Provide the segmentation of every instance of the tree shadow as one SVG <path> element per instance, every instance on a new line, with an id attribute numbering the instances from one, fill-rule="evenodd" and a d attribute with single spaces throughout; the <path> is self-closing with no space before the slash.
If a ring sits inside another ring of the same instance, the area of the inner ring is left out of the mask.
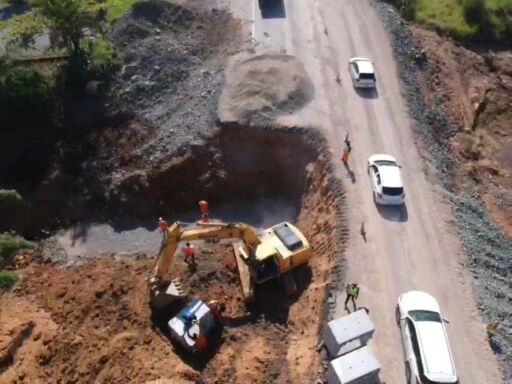
<path id="1" fill-rule="evenodd" d="M 286 12 L 283 0 L 258 0 L 262 19 L 286 18 Z"/>
<path id="2" fill-rule="evenodd" d="M 375 204 L 380 215 L 386 220 L 396 222 L 408 222 L 408 211 L 405 203 L 397 206 L 390 206 L 382 205 L 375 203 Z"/>
<path id="3" fill-rule="evenodd" d="M 374 88 L 355 88 L 357 94 L 361 97 L 367 99 L 376 99 L 380 96 L 376 87 Z"/>

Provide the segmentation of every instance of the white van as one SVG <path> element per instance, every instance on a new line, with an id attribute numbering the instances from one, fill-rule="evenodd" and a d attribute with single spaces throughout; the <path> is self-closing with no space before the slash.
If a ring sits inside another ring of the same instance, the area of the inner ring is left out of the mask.
<path id="1" fill-rule="evenodd" d="M 458 384 L 458 380 L 444 324 L 437 301 L 429 294 L 419 291 L 410 291 L 399 296 L 396 311 L 396 319 L 401 332 L 405 359 L 407 384 Z"/>

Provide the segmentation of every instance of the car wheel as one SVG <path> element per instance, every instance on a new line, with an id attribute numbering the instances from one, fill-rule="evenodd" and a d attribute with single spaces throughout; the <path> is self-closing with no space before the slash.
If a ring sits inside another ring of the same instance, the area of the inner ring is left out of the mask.
<path id="1" fill-rule="evenodd" d="M 397 324 L 397 326 L 400 326 L 400 321 L 401 317 L 400 314 L 400 310 L 398 305 L 397 303 L 395 310 L 395 320 Z"/>

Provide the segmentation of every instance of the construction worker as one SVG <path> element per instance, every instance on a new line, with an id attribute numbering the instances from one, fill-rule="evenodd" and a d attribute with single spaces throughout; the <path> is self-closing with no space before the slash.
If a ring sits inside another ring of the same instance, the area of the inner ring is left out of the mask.
<path id="1" fill-rule="evenodd" d="M 366 243 L 367 240 L 366 235 L 366 232 L 364 222 L 362 222 L 360 228 L 360 233 Z"/>
<path id="2" fill-rule="evenodd" d="M 354 311 L 357 309 L 355 300 L 357 299 L 359 292 L 359 288 L 357 283 L 352 283 L 348 285 L 347 284 L 346 293 L 347 294 L 344 306 L 348 311 L 347 305 L 349 301 L 350 300 L 351 300 L 353 305 Z"/>
<path id="3" fill-rule="evenodd" d="M 162 233 L 162 240 L 165 240 L 167 235 L 168 223 L 161 217 L 160 216 L 158 224 L 160 229 Z"/>
<path id="4" fill-rule="evenodd" d="M 194 246 L 189 243 L 191 242 L 186 242 L 186 244 L 183 248 L 184 260 L 187 264 L 191 265 L 195 265 L 195 251 Z M 189 262 L 189 259 L 191 259 L 192 263 Z"/>
<path id="5" fill-rule="evenodd" d="M 195 341 L 197 346 L 197 350 L 200 354 L 204 354 L 207 350 L 208 348 L 208 344 L 205 336 L 201 334 L 195 334 L 195 333 L 191 335 L 188 336 Z"/>
<path id="6" fill-rule="evenodd" d="M 199 202 L 200 212 L 201 214 L 208 213 L 208 203 L 206 201 L 202 200 L 200 201 Z"/>
<path id="7" fill-rule="evenodd" d="M 348 163 L 349 154 L 351 151 L 351 147 L 347 146 L 346 145 L 343 151 L 342 160 L 345 165 L 349 164 Z"/>
<path id="8" fill-rule="evenodd" d="M 345 136 L 345 137 L 344 141 L 346 146 L 349 150 L 350 153 L 351 147 L 351 143 L 349 137 L 349 133 L 347 132 Z"/>
<path id="9" fill-rule="evenodd" d="M 216 300 L 211 300 L 206 304 L 209 308 L 214 318 L 217 322 L 221 322 L 222 320 L 222 314 L 225 310 L 225 304 L 220 302 Z"/>

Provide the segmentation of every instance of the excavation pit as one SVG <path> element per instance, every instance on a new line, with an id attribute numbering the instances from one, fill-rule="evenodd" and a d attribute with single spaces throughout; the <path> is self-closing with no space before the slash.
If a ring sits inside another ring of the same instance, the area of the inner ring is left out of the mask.
<path id="1" fill-rule="evenodd" d="M 16 353 L 12 364 L 0 375 L 0 379 L 8 381 L 21 371 L 28 381 L 75 380 L 79 382 L 143 382 L 159 379 L 174 379 L 180 382 L 221 383 L 313 382 L 322 377 L 320 358 L 316 350 L 321 324 L 326 312 L 328 286 L 340 270 L 342 236 L 341 223 L 342 192 L 340 184 L 332 178 L 330 161 L 323 137 L 313 130 L 301 128 L 245 127 L 233 124 L 218 127 L 218 134 L 203 147 L 194 147 L 181 159 L 174 158 L 145 174 L 128 175 L 125 180 L 118 180 L 117 193 L 111 196 L 110 205 L 129 217 L 154 218 L 165 216 L 171 220 L 180 216 L 179 212 L 195 211 L 199 199 L 207 199 L 215 217 L 215 207 L 234 201 L 285 200 L 292 209 L 291 217 L 313 246 L 313 255 L 307 267 L 297 268 L 295 275 L 300 289 L 295 296 L 287 297 L 279 281 L 273 281 L 258 287 L 255 303 L 248 308 L 244 305 L 230 243 L 200 243 L 196 256 L 198 268 L 193 274 L 180 256 L 175 257 L 171 272 L 186 281 L 191 297 L 220 300 L 226 303 L 224 331 L 214 351 L 203 359 L 191 358 L 172 347 L 161 324 L 171 313 L 153 319 L 148 304 L 147 279 L 153 266 L 158 244 L 150 257 L 126 257 L 116 260 L 116 256 L 80 259 L 65 268 L 36 259 L 20 273 L 25 277 L 12 296 L 3 298 L 1 322 L 14 336 L 24 322 L 36 319 L 33 333 L 40 336 L 26 339 Z M 279 205 L 260 217 L 262 227 L 290 218 L 289 213 L 276 212 L 283 207 Z M 230 218 L 236 219 L 239 208 L 234 204 Z"/>

